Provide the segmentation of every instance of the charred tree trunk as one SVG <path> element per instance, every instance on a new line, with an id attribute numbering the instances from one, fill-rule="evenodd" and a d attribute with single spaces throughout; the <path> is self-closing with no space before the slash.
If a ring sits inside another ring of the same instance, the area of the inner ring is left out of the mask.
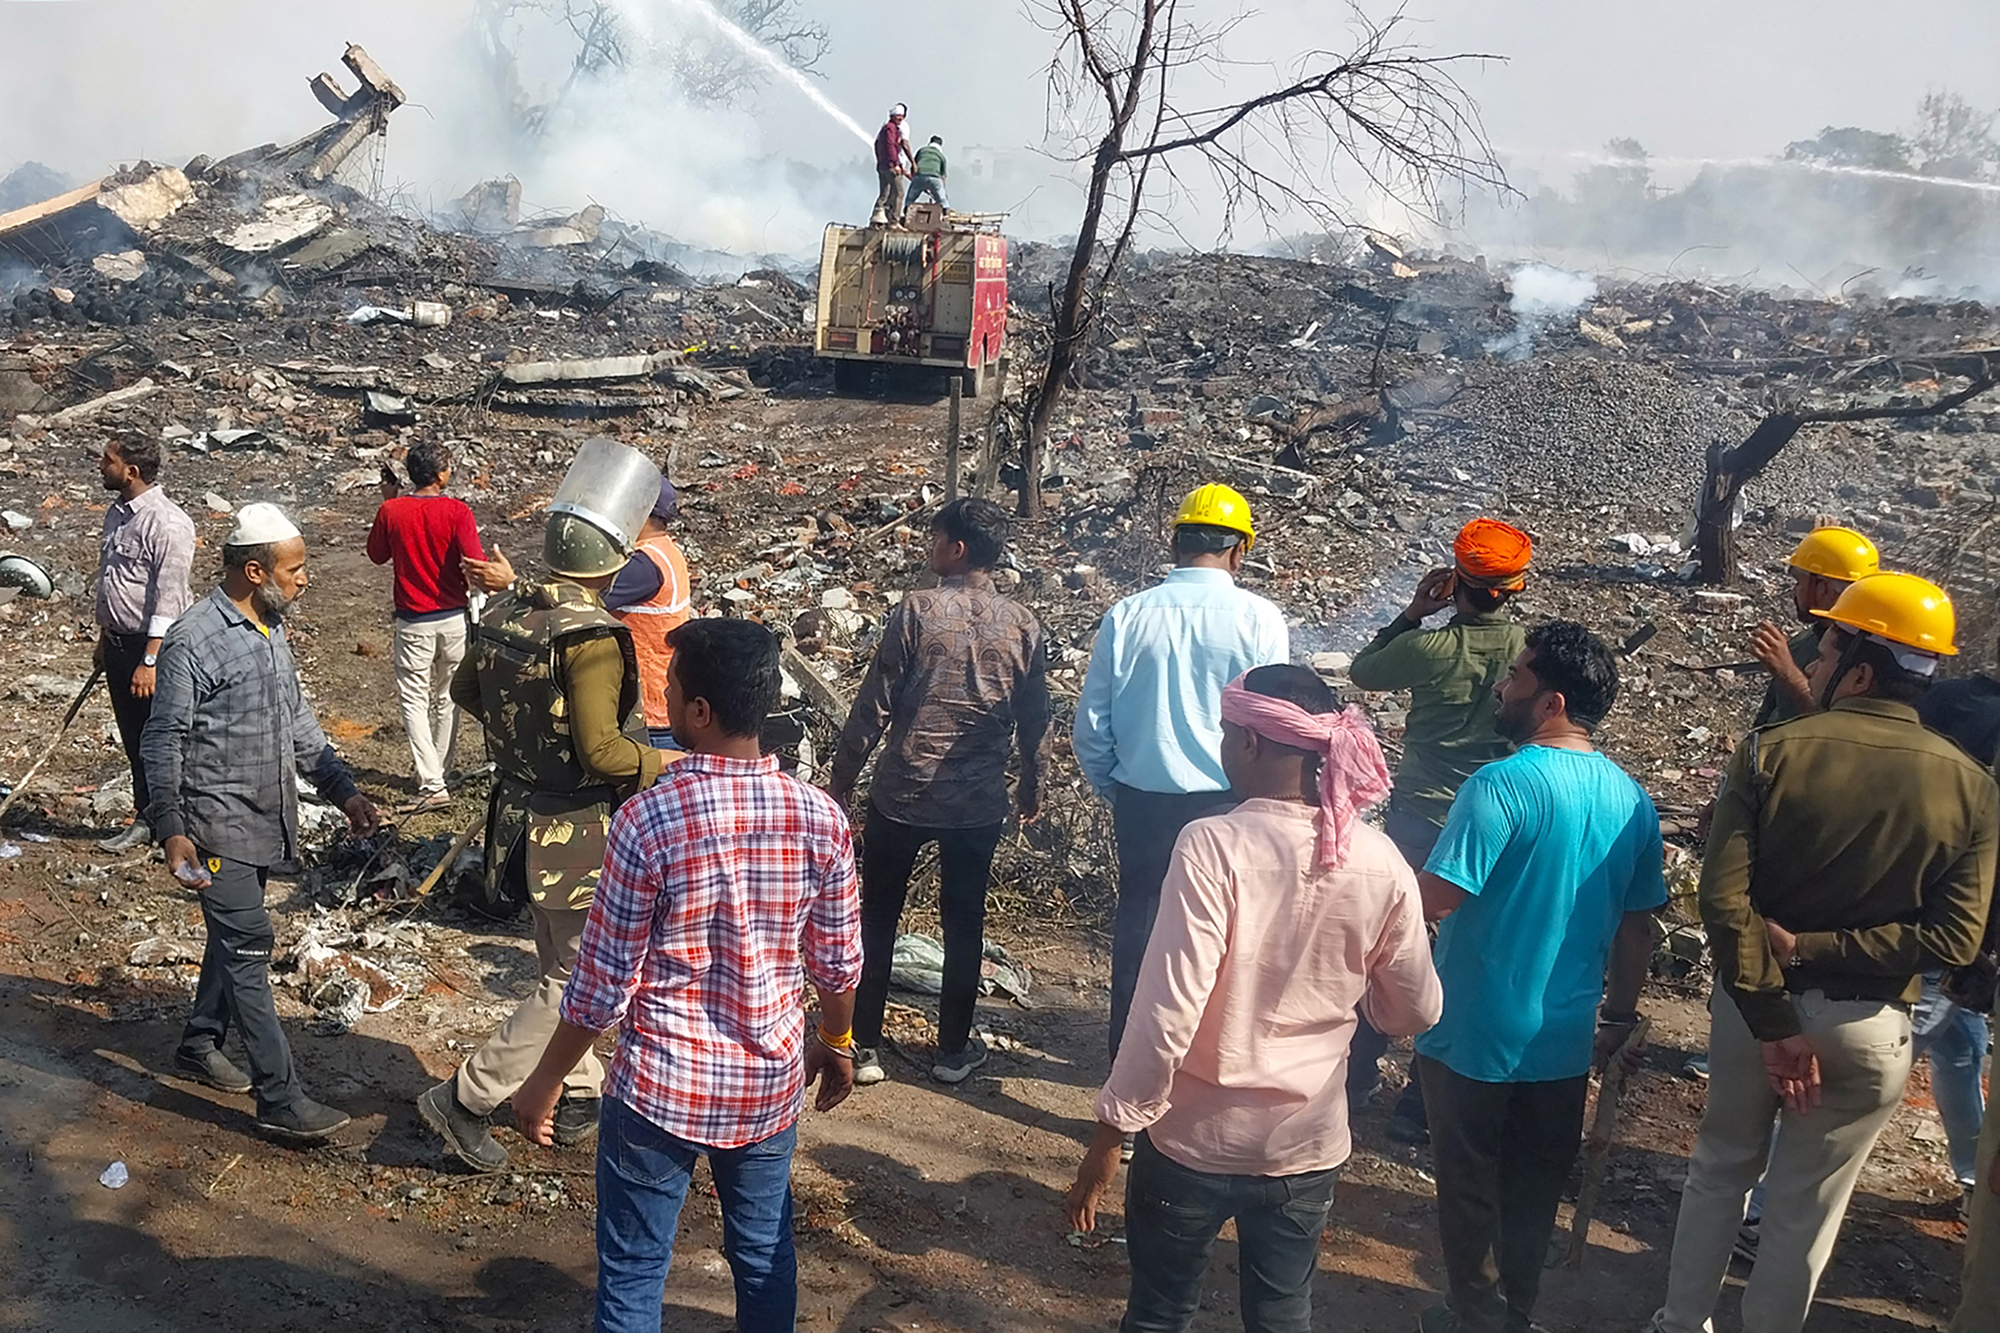
<path id="1" fill-rule="evenodd" d="M 1805 425 L 1870 420 L 1919 418 L 1949 412 L 1992 388 L 1996 382 L 1988 369 L 1966 388 L 1928 403 L 1909 406 L 1775 413 L 1763 420 L 1742 443 L 1729 447 L 1714 441 L 1708 450 L 1696 518 L 1696 548 L 1703 584 L 1732 585 L 1738 576 L 1734 537 L 1734 518 L 1739 492 L 1765 469 Z"/>
<path id="2" fill-rule="evenodd" d="M 1130 111 L 1114 121 L 1096 156 L 1077 242 L 1063 290 L 1052 302 L 1052 341 L 1043 376 L 1032 403 L 1021 463 L 1023 475 L 1018 511 L 1022 517 L 1038 517 L 1042 504 L 1041 486 L 1049 431 L 1055 410 L 1073 370 L 1089 324 L 1086 295 L 1112 172 L 1118 161 L 1123 135 L 1130 118 Z"/>

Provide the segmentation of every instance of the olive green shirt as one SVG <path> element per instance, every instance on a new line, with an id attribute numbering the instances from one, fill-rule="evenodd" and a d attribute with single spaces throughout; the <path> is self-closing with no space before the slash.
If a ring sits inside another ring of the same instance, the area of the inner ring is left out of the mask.
<path id="1" fill-rule="evenodd" d="M 1951 741 L 1924 728 L 1911 706 L 1873 698 L 1848 698 L 1823 711 L 1750 733 L 1733 754 L 1711 827 L 1699 888 L 1700 912 L 1715 960 L 1718 986 L 1732 998 L 1759 1040 L 1778 1041 L 1802 1031 L 1788 994 L 1820 988 L 1831 998 L 1914 1001 L 1923 971 L 1972 962 L 1981 941 L 1991 898 L 2000 832 L 2000 794 L 1993 777 Z M 1774 956 L 1765 928 L 1767 918 L 1797 935 L 1795 967 Z"/>
<path id="2" fill-rule="evenodd" d="M 1800 715 L 1790 695 L 1781 689 L 1775 678 L 1769 682 L 1760 708 L 1753 721 L 1753 726 L 1761 727 L 1771 723 L 1785 721 Z M 1824 624 L 1804 627 L 1788 639 L 1788 647 L 1793 662 L 1802 672 L 1808 670 L 1819 655 L 1820 640 Z"/>
<path id="3" fill-rule="evenodd" d="M 1411 695 L 1402 756 L 1393 788 L 1397 803 L 1441 828 L 1460 785 L 1479 767 L 1513 753 L 1514 745 L 1497 735 L 1493 690 L 1525 645 L 1525 631 L 1507 615 L 1495 613 L 1457 614 L 1440 629 L 1427 630 L 1401 613 L 1351 662 L 1350 678 L 1357 687 L 1371 691 L 1409 690 Z"/>

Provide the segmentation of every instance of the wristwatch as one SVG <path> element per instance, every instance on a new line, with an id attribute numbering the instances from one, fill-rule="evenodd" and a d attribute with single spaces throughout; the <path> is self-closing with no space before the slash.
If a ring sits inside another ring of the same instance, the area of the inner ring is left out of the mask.
<path id="1" fill-rule="evenodd" d="M 157 654 L 152 652 L 148 652 L 143 655 L 143 665 L 147 667 L 154 667 L 157 663 Z"/>

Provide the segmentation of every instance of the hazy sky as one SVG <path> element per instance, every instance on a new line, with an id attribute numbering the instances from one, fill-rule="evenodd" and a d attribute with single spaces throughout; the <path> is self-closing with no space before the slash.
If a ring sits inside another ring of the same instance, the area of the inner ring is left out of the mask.
<path id="1" fill-rule="evenodd" d="M 1765 155 L 1830 123 L 1899 128 L 1926 91 L 1953 88 L 1984 107 L 2000 106 L 2000 9 L 1992 0 L 1929 0 L 1920 19 L 1880 0 L 1512 0 L 1409 0 L 1413 34 L 1437 51 L 1491 51 L 1509 60 L 1464 71 L 1499 148 L 1539 154 L 1591 150 L 1613 136 L 1633 135 L 1661 157 Z M 346 40 L 360 41 L 403 83 L 415 103 L 393 122 L 387 176 L 438 202 L 510 163 L 479 94 L 482 75 L 465 34 L 471 0 L 348 0 L 336 7 L 252 0 L 0 0 L 0 173 L 31 157 L 80 177 L 144 155 L 169 162 L 302 135 L 325 119 L 302 85 L 312 71 L 334 70 Z M 1043 71 L 1053 43 L 1017 0 L 883 8 L 878 0 L 804 0 L 833 29 L 834 47 L 823 68 L 825 92 L 872 132 L 892 99 L 909 101 L 918 131 L 944 133 L 952 144 L 1033 145 L 1043 137 Z M 749 224 L 786 232 L 800 221 L 750 198 L 738 217 L 717 199 L 766 187 L 730 174 L 740 162 L 772 152 L 838 167 L 865 150 L 795 93 L 775 87 L 729 116 L 681 117 L 660 109 L 595 108 L 608 142 L 583 147 L 529 186 L 541 204 L 575 206 L 587 195 L 661 225 L 720 231 Z M 1313 47 L 1343 48 L 1346 9 L 1325 0 L 1269 0 L 1248 15 L 1232 39 L 1237 87 L 1261 85 Z M 672 25 L 698 0 L 620 0 Z M 1188 11 L 1220 19 L 1240 11 L 1235 5 L 1187 0 Z"/>

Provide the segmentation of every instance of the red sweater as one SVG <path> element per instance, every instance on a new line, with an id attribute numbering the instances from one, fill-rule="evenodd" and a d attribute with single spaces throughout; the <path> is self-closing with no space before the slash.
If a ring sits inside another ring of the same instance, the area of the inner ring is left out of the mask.
<path id="1" fill-rule="evenodd" d="M 461 558 L 485 559 L 472 512 L 461 500 L 440 495 L 409 495 L 387 500 L 380 506 L 367 542 L 367 553 L 375 564 L 394 563 L 394 603 L 399 615 L 416 616 L 464 610 L 468 603 L 467 588 L 460 565 Z"/>

